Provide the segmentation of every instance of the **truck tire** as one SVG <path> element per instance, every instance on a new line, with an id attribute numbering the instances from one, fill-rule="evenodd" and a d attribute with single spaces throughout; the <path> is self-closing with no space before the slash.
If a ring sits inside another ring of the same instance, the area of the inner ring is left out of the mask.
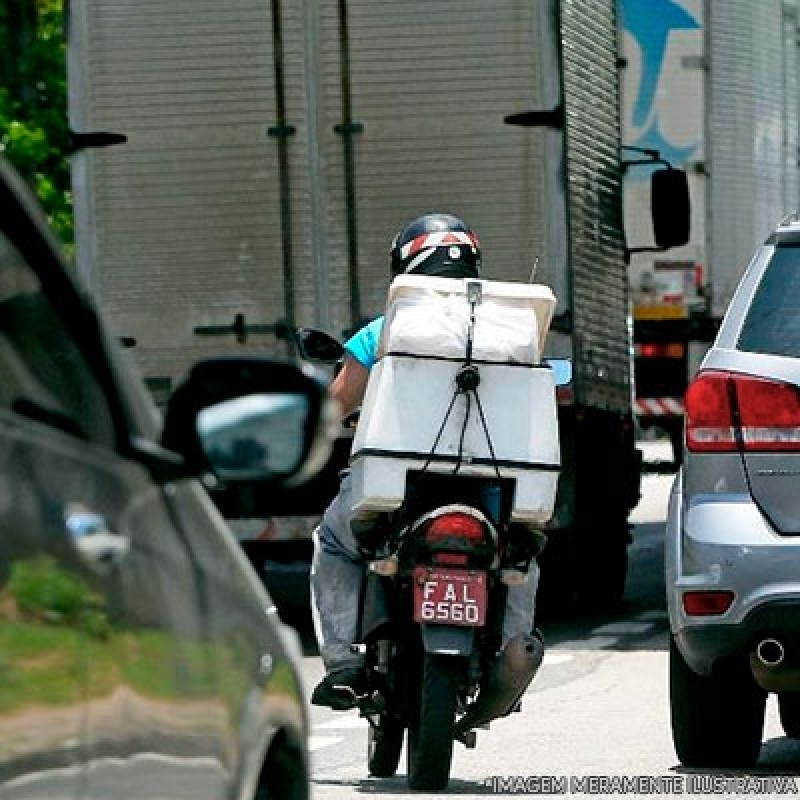
<path id="1" fill-rule="evenodd" d="M 673 465 L 675 470 L 679 469 L 682 464 L 683 458 L 684 432 L 683 417 L 679 417 L 667 427 L 667 432 L 670 442 L 673 458 Z"/>
<path id="2" fill-rule="evenodd" d="M 575 557 L 571 548 L 569 530 L 562 530 L 550 535 L 545 549 L 537 559 L 540 569 L 540 575 L 536 598 L 536 610 L 537 620 L 540 616 L 549 617 L 557 617 L 573 607 L 576 599 L 575 574 Z"/>
<path id="3" fill-rule="evenodd" d="M 761 745 L 765 710 L 766 693 L 756 685 L 747 671 L 732 665 L 710 676 L 698 675 L 687 665 L 674 640 L 670 636 L 669 667 L 670 706 L 673 743 L 679 760 L 683 766 L 699 768 L 749 768 L 757 761 Z"/>
<path id="4" fill-rule="evenodd" d="M 581 579 L 578 588 L 581 604 L 588 609 L 606 611 L 615 609 L 623 601 L 628 568 L 628 546 L 629 540 L 628 525 L 625 520 L 611 525 L 603 538 L 594 545 L 591 541 L 592 535 L 597 536 L 596 532 L 590 531 L 587 527 L 583 532 L 583 540 L 586 544 L 585 549 L 581 556 Z"/>
<path id="5" fill-rule="evenodd" d="M 382 716 L 377 728 L 370 725 L 368 735 L 368 769 L 371 776 L 381 778 L 388 778 L 394 776 L 398 767 L 402 749 L 404 734 L 404 726 L 400 721 L 392 717 Z"/>
<path id="6" fill-rule="evenodd" d="M 423 791 L 441 791 L 447 789 L 453 750 L 453 732 L 457 702 L 458 679 L 463 670 L 461 658 L 424 653 L 418 695 L 410 713 L 407 754 L 408 788 Z"/>
<path id="7" fill-rule="evenodd" d="M 787 737 L 795 739 L 800 739 L 800 692 L 787 692 L 778 694 L 779 714 L 782 726 Z"/>

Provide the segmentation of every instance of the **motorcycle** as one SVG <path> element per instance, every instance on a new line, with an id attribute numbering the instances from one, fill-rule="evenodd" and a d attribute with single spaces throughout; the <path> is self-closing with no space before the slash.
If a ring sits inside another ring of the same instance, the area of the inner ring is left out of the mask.
<path id="1" fill-rule="evenodd" d="M 544 547 L 545 535 L 510 520 L 515 484 L 500 477 L 476 477 L 463 474 L 422 471 L 408 472 L 404 502 L 396 511 L 355 515 L 351 525 L 367 567 L 360 607 L 360 637 L 353 650 L 363 655 L 367 666 L 367 692 L 349 699 L 369 723 L 368 768 L 373 777 L 392 777 L 398 769 L 404 740 L 407 734 L 407 778 L 410 789 L 436 792 L 447 787 L 455 741 L 469 748 L 476 747 L 476 731 L 520 708 L 520 700 L 542 662 L 545 647 L 538 631 L 513 638 L 501 647 L 508 588 L 525 581 L 532 561 Z M 298 333 L 301 354 L 309 361 L 331 361 L 332 354 L 342 355 L 341 345 L 317 330 Z M 551 362 L 557 385 L 564 385 L 572 378 L 570 361 Z M 467 392 L 475 378 L 468 366 L 459 375 Z"/>
<path id="2" fill-rule="evenodd" d="M 362 604 L 360 648 L 366 657 L 370 691 L 356 702 L 370 724 L 368 764 L 372 776 L 391 777 L 398 766 L 404 731 L 408 731 L 407 772 L 409 788 L 433 791 L 447 787 L 454 740 L 474 749 L 477 729 L 513 711 L 542 661 L 544 645 L 538 632 L 511 640 L 501 651 L 502 624 L 508 585 L 526 579 L 527 568 L 542 543 L 526 530 L 503 525 L 503 488 L 486 481 L 439 475 L 419 476 L 411 480 L 405 505 L 392 519 L 371 522 L 366 529 L 353 525 L 369 566 Z"/>

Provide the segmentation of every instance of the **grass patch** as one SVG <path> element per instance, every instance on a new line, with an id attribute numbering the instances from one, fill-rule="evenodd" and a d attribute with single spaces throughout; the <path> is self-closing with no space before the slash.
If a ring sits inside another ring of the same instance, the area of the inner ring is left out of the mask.
<path id="1" fill-rule="evenodd" d="M 239 634 L 220 642 L 185 639 L 154 629 L 124 630 L 111 627 L 101 597 L 77 576 L 61 568 L 52 557 L 46 556 L 13 563 L 7 584 L 0 596 L 0 712 L 35 706 L 70 706 L 80 699 L 89 675 L 90 699 L 109 696 L 117 687 L 126 686 L 138 694 L 155 699 L 186 700 L 222 697 L 231 715 L 238 718 L 261 654 L 249 639 Z M 296 694 L 292 672 L 284 665 L 278 665 L 271 676 L 270 690 L 291 695 Z"/>
<path id="2" fill-rule="evenodd" d="M 7 711 L 35 704 L 55 706 L 69 706 L 79 700 L 83 682 L 80 667 L 82 662 L 81 649 L 81 637 L 77 631 L 63 627 L 35 625 L 0 621 L 0 711 Z"/>
<path id="3" fill-rule="evenodd" d="M 240 704 L 249 688 L 252 675 L 249 665 L 256 663 L 256 653 L 244 657 L 228 644 L 181 640 L 155 631 L 115 632 L 101 639 L 84 636 L 80 629 L 58 625 L 0 620 L 0 711 L 6 712 L 36 705 L 67 706 L 75 703 L 84 684 L 84 669 L 91 671 L 91 695 L 95 698 L 109 696 L 118 686 L 127 686 L 138 694 L 155 699 L 174 700 L 208 699 L 220 695 L 232 714 L 238 715 Z M 288 677 L 278 676 L 277 671 L 275 677 L 282 686 Z"/>

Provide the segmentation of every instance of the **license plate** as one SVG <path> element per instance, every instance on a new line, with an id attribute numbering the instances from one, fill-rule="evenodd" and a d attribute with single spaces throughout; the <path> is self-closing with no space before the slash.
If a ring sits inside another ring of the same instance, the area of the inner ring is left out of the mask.
<path id="1" fill-rule="evenodd" d="M 442 624 L 465 626 L 482 626 L 485 622 L 487 599 L 486 572 L 434 567 L 419 566 L 414 569 L 414 620 L 421 623 Z"/>

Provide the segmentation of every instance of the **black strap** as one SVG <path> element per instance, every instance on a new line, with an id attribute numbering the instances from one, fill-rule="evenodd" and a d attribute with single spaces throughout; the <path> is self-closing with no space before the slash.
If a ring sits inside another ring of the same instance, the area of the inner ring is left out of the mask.
<path id="1" fill-rule="evenodd" d="M 381 357 L 408 358 L 418 360 L 430 360 L 465 364 L 465 360 L 463 357 L 417 354 L 409 352 L 399 351 L 388 351 Z M 529 369 L 551 369 L 547 364 L 530 364 L 518 362 L 504 361 L 492 361 L 484 359 L 471 359 L 470 364 L 475 365 L 502 366 Z"/>
<path id="2" fill-rule="evenodd" d="M 545 471 L 550 472 L 559 472 L 561 469 L 560 465 L 551 463 L 493 459 L 494 458 L 471 458 L 463 463 L 481 466 L 493 466 L 497 464 L 497 468 Z M 351 463 L 360 458 L 370 456 L 412 460 L 422 460 L 423 456 L 417 451 L 407 451 L 376 448 L 363 448 L 352 454 L 350 461 Z M 458 463 L 459 457 L 455 455 L 430 453 L 426 458 L 426 463 L 438 462 L 443 463 Z"/>
<path id="3" fill-rule="evenodd" d="M 432 460 L 435 456 L 435 451 L 443 433 L 458 396 L 458 392 L 454 392 L 454 393 L 449 406 L 447 410 L 430 452 L 422 470 L 424 472 L 427 470 Z"/>

